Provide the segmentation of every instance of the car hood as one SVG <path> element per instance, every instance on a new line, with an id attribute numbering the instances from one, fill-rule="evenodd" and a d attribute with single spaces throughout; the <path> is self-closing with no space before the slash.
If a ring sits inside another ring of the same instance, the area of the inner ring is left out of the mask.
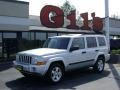
<path id="1" fill-rule="evenodd" d="M 40 48 L 38 49 L 34 49 L 20 52 L 17 54 L 26 54 L 24 55 L 28 54 L 26 55 L 32 55 L 43 56 L 55 54 L 63 53 L 67 51 L 67 50 L 62 49 L 58 49 L 44 48 Z"/>

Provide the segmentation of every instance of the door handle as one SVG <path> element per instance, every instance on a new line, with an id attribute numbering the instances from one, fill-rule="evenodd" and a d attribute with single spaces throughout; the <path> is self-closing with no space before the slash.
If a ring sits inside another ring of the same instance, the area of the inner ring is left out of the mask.
<path id="1" fill-rule="evenodd" d="M 86 52 L 87 51 L 83 51 L 82 54 L 85 54 Z"/>
<path id="2" fill-rule="evenodd" d="M 100 50 L 95 50 L 97 52 Z"/>

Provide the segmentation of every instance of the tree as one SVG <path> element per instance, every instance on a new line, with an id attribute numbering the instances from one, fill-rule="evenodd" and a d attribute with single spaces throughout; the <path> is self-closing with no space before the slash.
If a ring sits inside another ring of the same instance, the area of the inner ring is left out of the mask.
<path id="1" fill-rule="evenodd" d="M 67 15 L 69 15 L 71 11 L 73 11 L 77 9 L 72 5 L 71 5 L 69 1 L 65 0 L 67 1 L 63 4 L 64 5 L 60 7 L 63 11 L 64 12 L 64 16 L 67 17 Z M 51 12 L 49 16 L 49 18 L 56 16 L 56 14 L 57 13 Z"/>
<path id="2" fill-rule="evenodd" d="M 78 15 L 76 22 L 80 27 L 83 23 L 82 18 L 79 16 Z"/>
<path id="3" fill-rule="evenodd" d="M 72 5 L 71 5 L 69 1 L 65 0 L 67 1 L 62 5 L 64 6 L 61 6 L 61 8 L 64 12 L 64 15 L 65 17 L 70 14 L 71 10 L 72 11 L 77 9 Z"/>
<path id="4" fill-rule="evenodd" d="M 115 19 L 120 19 L 120 16 L 115 14 L 111 15 L 111 17 Z"/>

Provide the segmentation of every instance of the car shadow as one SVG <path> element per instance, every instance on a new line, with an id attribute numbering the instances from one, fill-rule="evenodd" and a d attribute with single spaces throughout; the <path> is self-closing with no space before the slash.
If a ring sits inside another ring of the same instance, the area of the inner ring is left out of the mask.
<path id="1" fill-rule="evenodd" d="M 102 78 L 107 77 L 110 73 L 110 71 L 105 70 L 104 72 L 100 74 L 95 73 L 94 74 L 92 70 L 86 70 L 86 68 L 83 72 L 83 70 L 79 70 L 66 73 L 65 78 L 64 76 L 64 80 L 59 83 L 55 84 L 52 84 L 45 82 L 45 80 L 38 78 L 28 78 L 22 77 L 12 81 L 6 82 L 6 85 L 7 87 L 12 89 L 13 90 L 51 90 L 66 89 L 70 89 L 75 90 L 75 88 L 73 87 L 80 85 L 95 81 Z"/>

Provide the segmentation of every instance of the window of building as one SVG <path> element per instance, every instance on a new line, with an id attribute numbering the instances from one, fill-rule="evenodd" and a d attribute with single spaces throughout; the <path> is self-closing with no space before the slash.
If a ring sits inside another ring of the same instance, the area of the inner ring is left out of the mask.
<path id="1" fill-rule="evenodd" d="M 85 48 L 85 44 L 84 39 L 83 37 L 79 38 L 75 38 L 72 43 L 72 46 L 70 47 L 78 47 L 80 49 L 84 49 Z"/>
<path id="2" fill-rule="evenodd" d="M 98 40 L 99 46 L 105 46 L 106 45 L 104 37 L 98 37 Z"/>
<path id="3" fill-rule="evenodd" d="M 22 32 L 22 39 L 19 44 L 19 47 L 20 51 L 27 50 L 32 48 L 32 44 L 31 43 L 33 42 L 30 41 L 31 37 L 30 36 L 30 32 Z"/>
<path id="4" fill-rule="evenodd" d="M 2 49 L 3 53 L 3 57 L 8 59 L 9 57 L 9 59 L 15 57 L 15 53 L 18 52 L 18 46 L 17 33 L 11 32 L 4 32 L 3 34 L 3 38 L 2 47 L 3 45 Z"/>
<path id="5" fill-rule="evenodd" d="M 37 47 L 42 47 L 44 43 L 47 38 L 47 33 L 43 32 L 36 32 L 36 41 Z"/>
<path id="6" fill-rule="evenodd" d="M 35 40 L 35 32 L 30 32 L 30 40 Z"/>
<path id="7" fill-rule="evenodd" d="M 2 33 L 0 33 L 0 57 L 2 57 Z"/>
<path id="8" fill-rule="evenodd" d="M 86 37 L 87 43 L 87 47 L 90 48 L 97 47 L 97 45 L 96 38 L 94 37 Z"/>
<path id="9" fill-rule="evenodd" d="M 16 38 L 17 37 L 16 33 L 3 33 L 3 38 Z"/>
<path id="10" fill-rule="evenodd" d="M 44 32 L 36 32 L 36 40 L 46 40 L 46 33 Z"/>
<path id="11" fill-rule="evenodd" d="M 48 37 L 57 36 L 57 33 L 48 33 Z"/>
<path id="12" fill-rule="evenodd" d="M 30 39 L 30 35 L 29 32 L 22 32 L 22 39 L 30 40 L 28 39 Z"/>

